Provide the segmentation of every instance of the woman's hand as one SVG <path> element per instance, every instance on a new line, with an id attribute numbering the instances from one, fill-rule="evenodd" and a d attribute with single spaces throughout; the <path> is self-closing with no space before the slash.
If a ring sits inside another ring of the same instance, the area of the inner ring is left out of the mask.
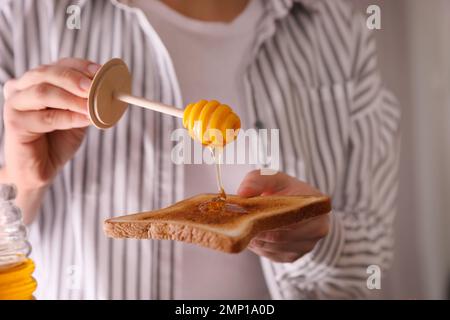
<path id="1" fill-rule="evenodd" d="M 329 214 L 311 218 L 292 225 L 259 233 L 250 243 L 248 248 L 259 256 L 263 256 L 275 262 L 293 262 L 312 250 L 320 239 L 326 236 L 329 230 Z M 260 170 L 255 170 L 247 174 L 242 182 L 238 191 L 239 195 L 245 197 L 261 196 L 274 194 L 281 195 L 322 195 L 318 190 L 299 180 L 283 173 L 278 173 L 274 175 L 260 175 Z"/>
<path id="2" fill-rule="evenodd" d="M 19 187 L 28 188 L 42 187 L 50 184 L 57 172 L 74 154 L 80 145 L 84 136 L 85 129 L 90 123 L 87 114 L 87 98 L 92 78 L 98 68 L 97 64 L 84 60 L 70 58 L 61 60 L 54 64 L 41 66 L 27 72 L 18 79 L 13 79 L 5 83 L 4 90 L 5 161 L 5 167 L 9 179 Z"/>
<path id="3" fill-rule="evenodd" d="M 38 194 L 48 186 L 65 163 L 72 158 L 79 147 L 85 135 L 86 127 L 90 124 L 87 108 L 87 99 L 92 79 L 98 69 L 99 65 L 86 60 L 67 58 L 50 65 L 44 65 L 29 71 L 19 78 L 8 81 L 4 86 L 4 94 L 5 98 L 3 111 L 5 132 L 4 139 L 5 164 L 0 173 L 1 182 L 15 183 L 19 191 L 18 200 L 24 213 L 25 220 L 30 221 L 26 211 L 32 210 L 29 198 L 37 198 L 33 200 L 38 203 Z"/>

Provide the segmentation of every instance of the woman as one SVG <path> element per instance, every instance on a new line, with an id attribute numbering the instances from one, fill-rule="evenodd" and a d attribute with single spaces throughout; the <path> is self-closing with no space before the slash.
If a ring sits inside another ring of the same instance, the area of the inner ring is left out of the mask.
<path id="1" fill-rule="evenodd" d="M 30 228 L 41 298 L 108 299 L 225 298 L 340 298 L 359 297 L 368 293 L 366 271 L 369 265 L 387 267 L 392 255 L 392 239 L 398 148 L 398 107 L 381 83 L 377 70 L 374 41 L 361 17 L 340 1 L 246 0 L 79 1 L 81 29 L 68 29 L 66 9 L 73 1 L 19 1 L 2 1 L 0 20 L 0 83 L 4 88 L 2 149 L 4 153 L 0 182 L 16 183 L 19 190 L 18 203 Z M 111 216 L 163 207 L 187 196 L 214 188 L 213 168 L 206 165 L 176 165 L 170 161 L 171 142 L 170 133 L 180 125 L 176 119 L 132 107 L 117 126 L 104 132 L 91 127 L 86 116 L 86 99 L 91 80 L 99 65 L 114 56 L 124 59 L 133 74 L 133 94 L 181 107 L 200 98 L 215 99 L 230 104 L 242 118 L 244 128 L 280 129 L 281 174 L 262 176 L 250 166 L 231 166 L 225 169 L 227 191 L 249 197 L 267 193 L 306 194 L 319 191 L 333 196 L 333 214 L 258 235 L 242 255 L 229 256 L 184 244 L 162 241 L 113 240 L 105 238 L 101 229 L 102 221 Z"/>

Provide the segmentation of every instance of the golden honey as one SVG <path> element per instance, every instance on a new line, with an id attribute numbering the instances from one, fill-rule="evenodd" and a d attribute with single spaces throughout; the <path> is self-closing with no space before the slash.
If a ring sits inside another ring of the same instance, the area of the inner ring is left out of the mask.
<path id="1" fill-rule="evenodd" d="M 21 210 L 14 203 L 17 194 L 17 190 L 15 186 L 10 184 L 0 184 L 0 282 L 0 300 L 22 300 L 33 299 L 33 293 L 37 286 L 36 280 L 31 276 L 35 268 L 33 261 L 27 257 L 31 251 L 31 246 L 27 240 L 26 226 L 23 223 Z"/>
<path id="2" fill-rule="evenodd" d="M 31 276 L 35 268 L 33 261 L 27 257 L 23 262 L 0 267 L 0 300 L 33 300 L 33 293 L 37 286 L 36 280 Z"/>
<path id="3" fill-rule="evenodd" d="M 230 107 L 215 100 L 208 101 L 206 100 L 200 100 L 199 102 L 189 104 L 185 109 L 183 115 L 183 126 L 187 129 L 192 138 L 199 141 L 206 146 L 222 147 L 236 139 L 239 130 L 241 126 L 240 118 L 234 113 Z"/>

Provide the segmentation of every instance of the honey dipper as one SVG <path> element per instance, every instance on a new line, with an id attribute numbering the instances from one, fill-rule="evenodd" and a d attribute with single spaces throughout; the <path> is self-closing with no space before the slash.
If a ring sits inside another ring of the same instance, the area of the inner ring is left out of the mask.
<path id="1" fill-rule="evenodd" d="M 202 144 L 210 146 L 222 146 L 234 140 L 241 125 L 239 117 L 234 113 L 230 107 L 215 100 L 208 101 L 204 100 L 189 104 L 184 111 L 178 108 L 161 103 L 148 100 L 144 98 L 131 95 L 131 75 L 125 63 L 120 59 L 115 58 L 109 61 L 102 66 L 94 77 L 89 94 L 88 101 L 88 110 L 91 121 L 96 127 L 103 129 L 109 128 L 115 125 L 123 115 L 129 104 L 141 107 L 173 116 L 183 119 L 183 126 L 187 129 L 192 137 L 200 141 Z"/>

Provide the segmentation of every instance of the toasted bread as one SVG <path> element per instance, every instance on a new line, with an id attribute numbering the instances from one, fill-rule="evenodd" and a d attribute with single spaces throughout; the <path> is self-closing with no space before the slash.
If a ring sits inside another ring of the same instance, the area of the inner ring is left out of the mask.
<path id="1" fill-rule="evenodd" d="M 329 198 L 325 196 L 264 196 L 249 198 L 243 198 L 231 195 L 227 196 L 227 203 L 237 205 L 245 209 L 245 212 L 205 212 L 199 210 L 199 205 L 214 198 L 216 194 L 203 194 L 182 201 L 163 209 L 124 216 L 112 218 L 105 221 L 104 226 L 105 233 L 109 236 L 115 238 L 157 239 L 174 240 L 188 242 L 229 253 L 236 253 L 245 249 L 252 238 L 259 232 L 277 228 L 298 222 L 302 220 L 331 212 L 331 203 Z"/>

